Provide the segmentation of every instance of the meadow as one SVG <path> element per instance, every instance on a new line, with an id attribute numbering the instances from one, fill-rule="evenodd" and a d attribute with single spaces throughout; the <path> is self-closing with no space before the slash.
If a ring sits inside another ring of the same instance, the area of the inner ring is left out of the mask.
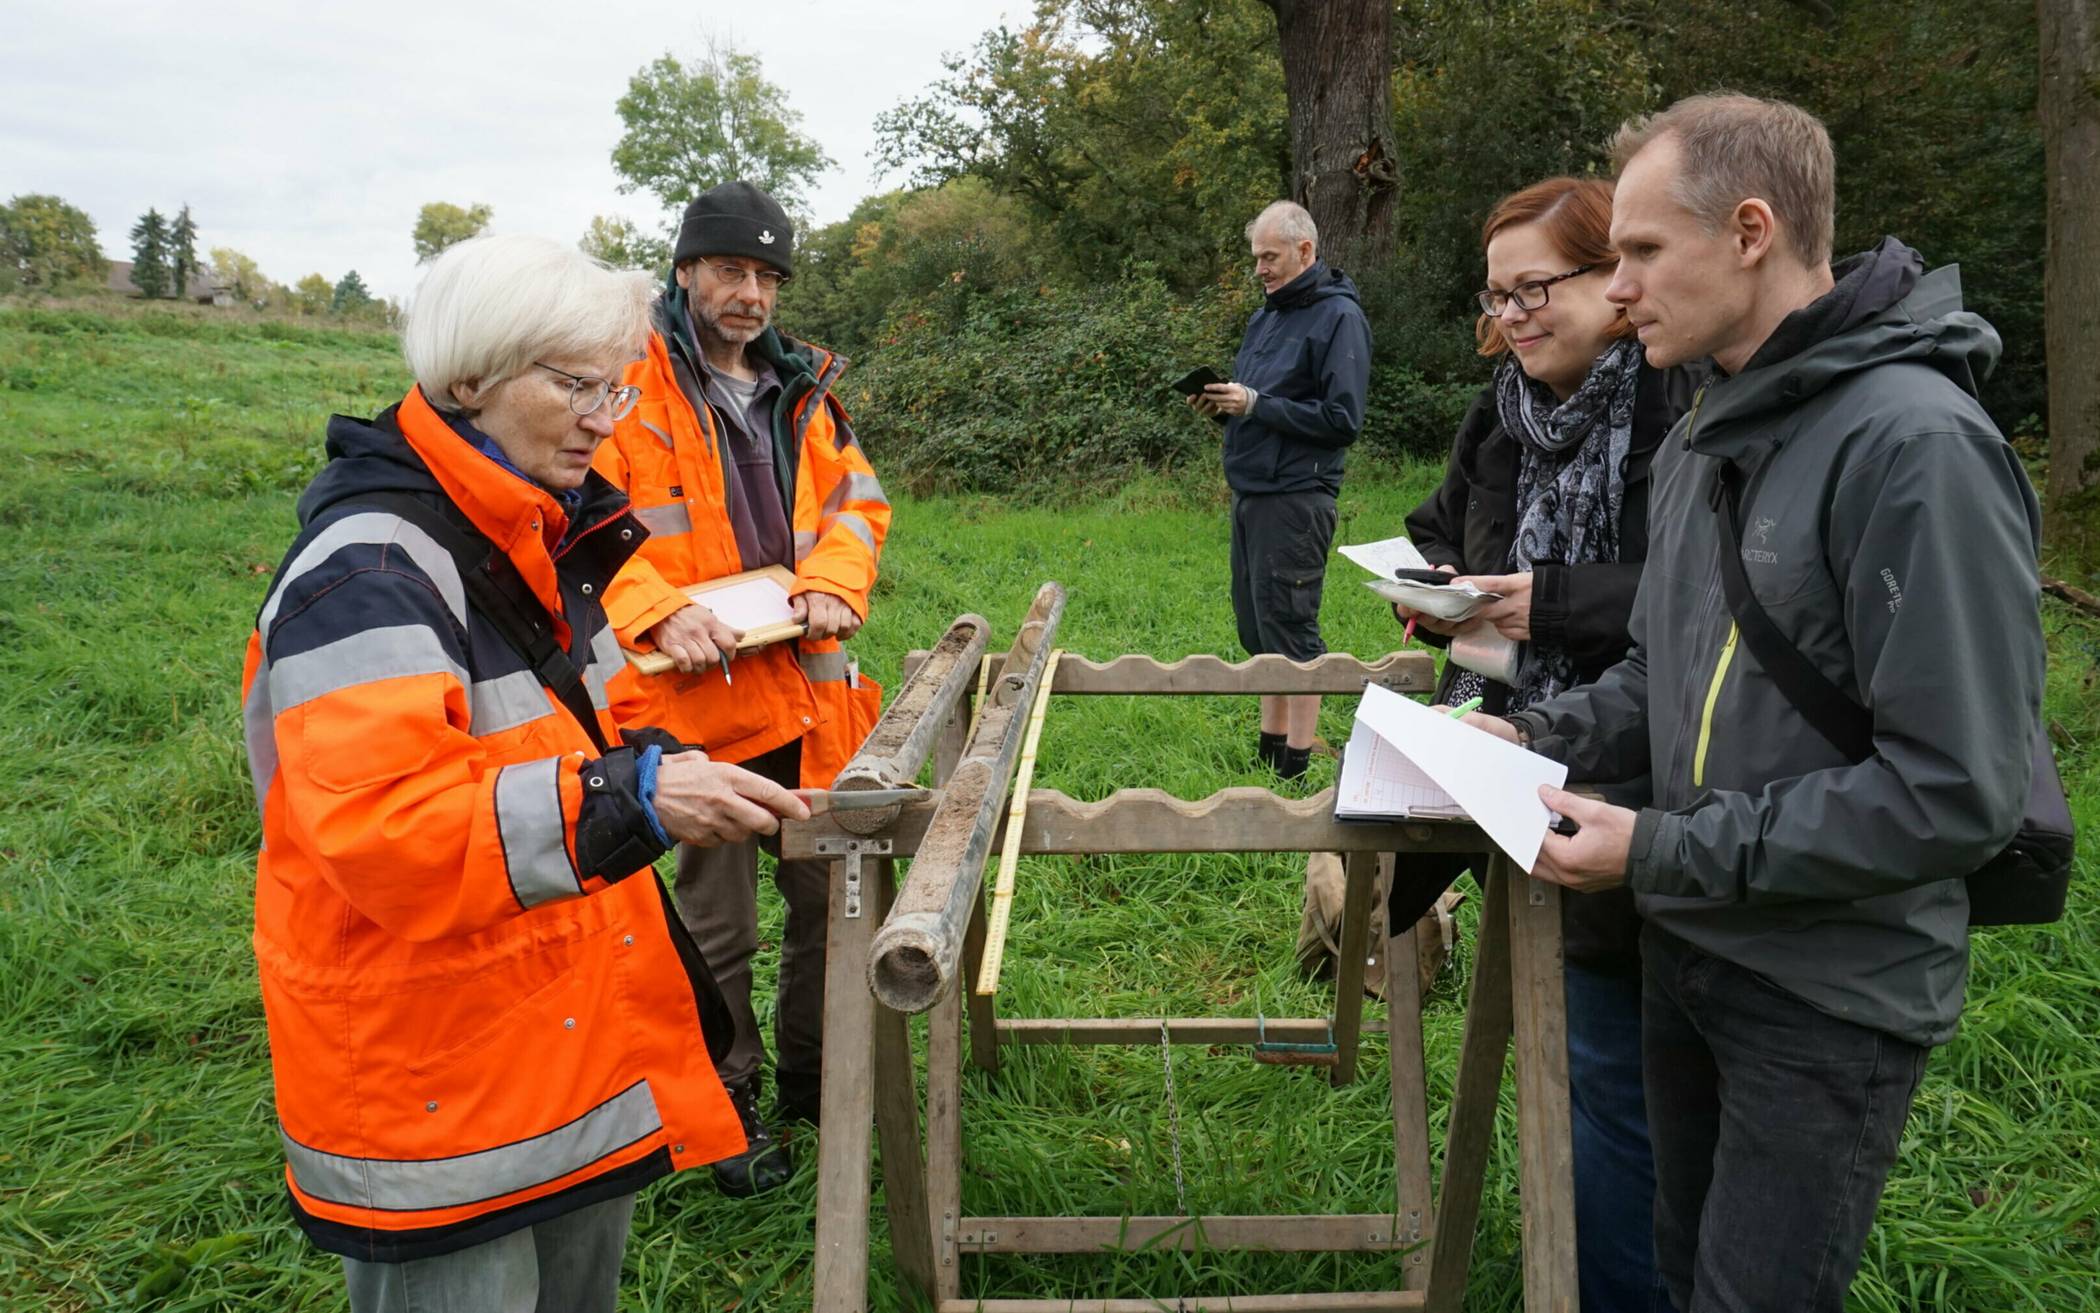
<path id="1" fill-rule="evenodd" d="M 293 498 L 321 464 L 320 433 L 328 412 L 369 413 L 399 398 L 406 374 L 389 335 L 178 312 L 0 306 L 0 945 L 0 1309 L 331 1310 L 344 1302 L 336 1262 L 305 1244 L 286 1212 L 249 930 L 257 825 L 238 728 L 237 689 L 244 639 L 294 526 Z M 2100 907 L 2091 852 L 2100 817 L 2100 623 L 2046 601 L 2053 664 L 2048 706 L 2087 843 L 2068 918 L 2057 926 L 1979 932 L 1963 1030 L 1930 1064 L 1850 1305 L 1864 1311 L 2100 1310 Z M 1084 655 L 1237 653 L 1227 601 L 1224 490 L 1211 471 L 1137 481 L 1060 506 L 901 497 L 871 621 L 855 645 L 865 668 L 892 686 L 903 655 L 966 610 L 989 616 L 1001 647 L 1040 581 L 1055 577 L 1071 592 L 1060 644 Z M 1327 1005 L 1291 964 L 1303 864 L 1296 858 L 1035 859 L 1024 864 L 1002 995 L 1006 1015 L 1313 1014 Z M 1011 1049 L 1001 1074 L 965 1078 L 966 1209 L 974 1213 L 1175 1212 L 1172 1109 L 1156 1049 Z M 1259 1067 L 1238 1050 L 1179 1049 L 1173 1070 L 1188 1207 L 1204 1213 L 1383 1210 L 1393 1187 L 1383 1080 L 1331 1091 L 1313 1071 Z M 623 1309 L 808 1309 L 814 1146 L 806 1141 L 793 1185 L 758 1203 L 724 1199 L 702 1171 L 653 1186 L 635 1218 Z M 1086 799 L 1142 783 L 1190 797 L 1253 782 L 1251 701 L 1064 699 L 1053 702 L 1036 781 Z M 1397 1284 L 1398 1258 L 1145 1253 L 1116 1258 L 965 1259 L 965 1294 L 1064 1295 L 1383 1288 Z M 1514 1126 L 1505 1090 L 1468 1309 L 1520 1308 Z M 1362 464 L 1343 493 L 1341 542 L 1387 535 L 1438 474 L 1432 466 Z M 1332 646 L 1369 655 L 1397 644 L 1391 618 L 1338 559 L 1323 612 Z M 1469 956 L 1462 947 L 1426 1009 L 1433 1141 L 1440 1139 Z M 900 1311 L 877 1209 L 874 1308 Z M 1329 742 L 1346 737 L 1350 702 L 1331 698 L 1321 726 Z M 1383 1065 L 1383 1039 L 1371 1037 L 1365 1070 Z"/>

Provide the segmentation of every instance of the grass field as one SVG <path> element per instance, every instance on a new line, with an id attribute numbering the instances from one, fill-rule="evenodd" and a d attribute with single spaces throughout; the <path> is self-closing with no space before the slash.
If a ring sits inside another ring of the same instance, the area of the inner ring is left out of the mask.
<path id="1" fill-rule="evenodd" d="M 390 338 L 185 315 L 0 310 L 0 855 L 0 1309 L 333 1309 L 343 1302 L 338 1268 L 295 1233 L 282 1198 L 266 1048 L 248 941 L 257 825 L 238 736 L 237 687 L 243 639 L 293 527 L 292 498 L 319 464 L 319 432 L 329 410 L 367 413 L 397 398 L 405 377 Z M 1933 1058 L 1852 1299 L 1857 1310 L 2100 1310 L 2100 915 L 2090 856 L 2062 925 L 1979 935 L 1963 1031 Z M 1072 593 L 1060 643 L 1082 654 L 1232 652 L 1221 490 L 1143 482 L 1072 508 L 1016 509 L 991 500 L 901 502 L 872 621 L 855 647 L 881 679 L 964 609 L 991 616 L 1002 645 L 1040 580 L 1058 578 Z M 1024 864 L 1002 1007 L 1011 1015 L 1310 1014 L 1325 1006 L 1288 962 L 1299 911 L 1299 864 L 1287 858 L 1038 859 Z M 1157 1050 L 1014 1051 L 997 1079 L 967 1078 L 965 1208 L 976 1213 L 1175 1212 L 1167 1097 Z M 1189 1207 L 1205 1213 L 1388 1208 L 1392 1175 L 1382 1080 L 1332 1092 L 1314 1073 L 1254 1066 L 1243 1054 L 1181 1048 L 1174 1063 Z M 724 1200 L 699 1172 L 646 1193 L 629 1250 L 623 1308 L 806 1310 L 814 1176 L 806 1162 L 788 1191 L 759 1205 Z M 1188 798 L 1250 782 L 1251 702 L 1069 699 L 1054 703 L 1036 782 L 1083 798 L 1149 783 Z M 964 1292 L 1006 1295 L 1378 1288 L 1395 1283 L 1395 1258 L 1146 1254 L 1117 1259 L 966 1260 Z M 2089 852 L 2100 820 L 2100 626 L 2050 602 L 2051 702 Z M 1513 1122 L 1499 1125 L 1469 1310 L 1519 1308 Z M 1343 498 L 1342 541 L 1392 533 L 1433 470 L 1360 470 Z M 1396 641 L 1389 619 L 1339 562 L 1323 614 L 1334 647 L 1370 654 Z M 1467 956 L 1462 951 L 1426 1016 L 1433 1109 L 1447 1097 Z M 898 1310 L 878 1211 L 875 1307 Z M 1322 732 L 1344 736 L 1350 705 L 1330 700 Z"/>

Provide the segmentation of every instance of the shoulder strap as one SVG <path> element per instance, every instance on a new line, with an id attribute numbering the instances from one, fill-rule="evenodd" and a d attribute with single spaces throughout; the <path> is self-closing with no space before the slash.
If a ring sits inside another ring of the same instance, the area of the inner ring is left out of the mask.
<path id="1" fill-rule="evenodd" d="M 586 683 L 571 657 L 561 648 L 545 609 L 507 556 L 460 515 L 407 491 L 391 490 L 362 495 L 355 500 L 395 513 L 426 531 L 454 559 L 470 604 L 526 662 L 539 682 L 556 696 L 602 754 L 610 751 L 590 699 Z"/>
<path id="2" fill-rule="evenodd" d="M 1731 462 L 1718 463 L 1711 500 L 1721 527 L 1721 573 L 1725 598 L 1741 639 L 1787 699 L 1829 743 L 1855 762 L 1872 756 L 1872 728 L 1869 714 L 1818 670 L 1776 626 L 1754 596 L 1741 558 L 1740 533 L 1741 470 Z"/>

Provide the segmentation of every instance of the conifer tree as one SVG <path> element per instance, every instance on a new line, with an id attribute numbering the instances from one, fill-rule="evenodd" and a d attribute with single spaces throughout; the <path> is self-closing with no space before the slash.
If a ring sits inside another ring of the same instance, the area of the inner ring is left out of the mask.
<path id="1" fill-rule="evenodd" d="M 196 248 L 196 227 L 186 202 L 176 217 L 168 238 L 168 257 L 172 286 L 170 295 L 177 299 L 187 299 L 190 285 L 200 268 Z"/>
<path id="2" fill-rule="evenodd" d="M 134 257 L 131 280 L 147 299 L 158 299 L 168 294 L 170 271 L 168 267 L 168 233 L 165 219 L 154 209 L 149 208 L 130 231 Z"/>

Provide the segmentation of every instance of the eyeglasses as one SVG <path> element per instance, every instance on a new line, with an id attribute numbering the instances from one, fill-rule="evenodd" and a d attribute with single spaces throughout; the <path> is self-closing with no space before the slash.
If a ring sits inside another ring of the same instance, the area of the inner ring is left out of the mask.
<path id="1" fill-rule="evenodd" d="M 577 416 L 588 416 L 610 400 L 609 416 L 616 422 L 631 412 L 641 394 L 641 389 L 634 386 L 617 386 L 605 378 L 572 374 L 535 360 L 534 365 L 568 380 L 569 408 Z"/>
<path id="2" fill-rule="evenodd" d="M 717 264 L 702 257 L 695 257 L 696 262 L 710 269 L 719 282 L 728 286 L 740 286 L 748 276 L 760 287 L 768 291 L 776 291 L 789 280 L 789 276 L 772 269 L 752 270 L 737 265 Z"/>
<path id="3" fill-rule="evenodd" d="M 1584 264 L 1557 276 L 1520 283 L 1506 292 L 1493 289 L 1482 290 L 1476 294 L 1476 300 L 1484 314 L 1494 318 L 1502 315 L 1509 302 L 1514 301 L 1520 309 L 1529 312 L 1544 308 L 1549 302 L 1549 289 L 1551 285 L 1580 276 L 1600 267 L 1600 263 Z"/>

